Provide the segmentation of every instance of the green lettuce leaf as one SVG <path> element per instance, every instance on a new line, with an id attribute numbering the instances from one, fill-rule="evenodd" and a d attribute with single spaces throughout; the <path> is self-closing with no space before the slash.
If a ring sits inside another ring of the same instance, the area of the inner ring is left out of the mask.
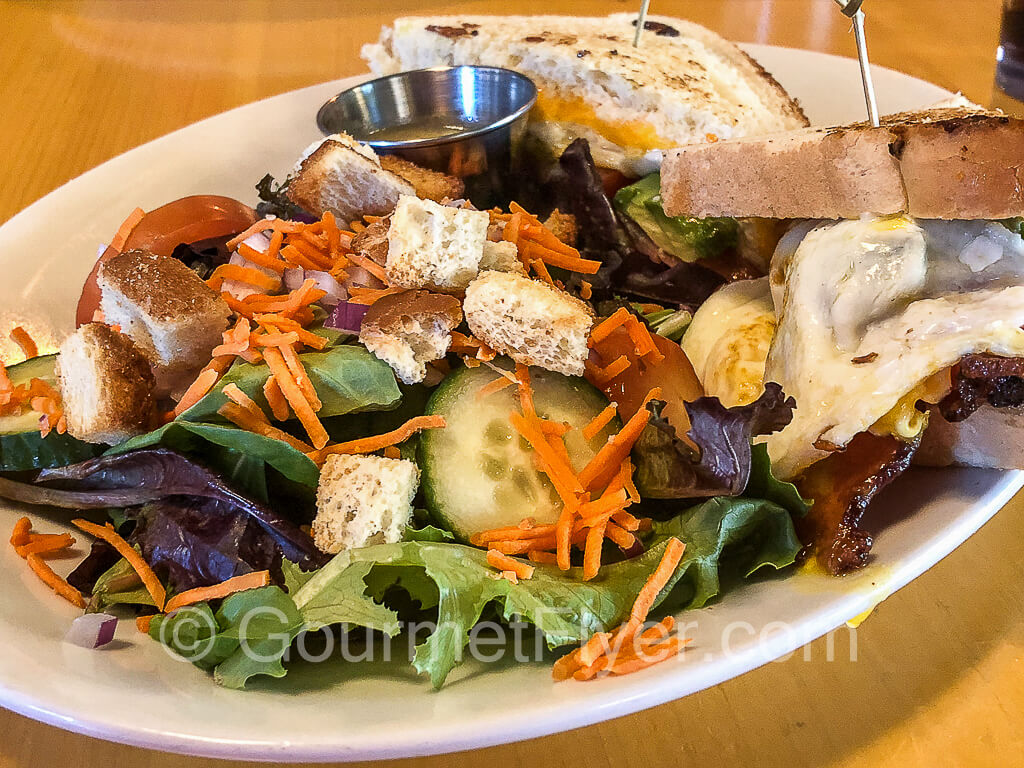
<path id="1" fill-rule="evenodd" d="M 605 567 L 597 579 L 584 583 L 576 569 L 565 573 L 552 566 L 538 566 L 532 578 L 515 585 L 498 577 L 482 550 L 457 544 L 418 541 L 376 546 L 340 554 L 306 583 L 295 596 L 296 604 L 305 612 L 304 606 L 317 606 L 317 625 L 335 623 L 329 607 L 336 604 L 347 608 L 339 593 L 356 588 L 366 577 L 365 564 L 389 568 L 388 576 L 400 577 L 417 568 L 436 586 L 438 607 L 437 628 L 416 650 L 414 665 L 419 672 L 428 674 L 437 687 L 460 660 L 471 630 L 489 604 L 496 603 L 506 621 L 517 616 L 544 631 L 549 648 L 581 642 L 595 633 L 624 621 L 638 592 L 660 561 L 668 537 L 676 536 L 688 545 L 682 561 L 658 602 L 673 592 L 673 606 L 698 608 L 721 591 L 720 566 L 746 577 L 763 567 L 782 568 L 793 562 L 800 547 L 788 512 L 774 503 L 742 498 L 717 498 L 687 510 L 666 523 L 656 524 L 653 544 L 642 556 Z M 413 588 L 429 599 L 420 580 L 412 580 Z M 379 593 L 382 584 L 370 581 Z M 729 550 L 728 562 L 722 557 Z"/>
<path id="2" fill-rule="evenodd" d="M 109 450 L 108 454 L 119 454 L 159 445 L 172 449 L 180 453 L 197 455 L 214 470 L 223 473 L 244 473 L 250 486 L 254 481 L 251 474 L 255 471 L 251 463 L 243 467 L 233 463 L 240 460 L 239 455 L 259 460 L 272 467 L 289 480 L 315 489 L 319 479 L 319 471 L 314 463 L 301 452 L 281 441 L 226 425 L 195 423 L 177 420 L 169 423 L 152 432 L 133 438 Z M 223 453 L 216 450 L 217 446 L 230 449 L 236 453 Z"/>
<path id="3" fill-rule="evenodd" d="M 284 676 L 283 658 L 292 640 L 301 632 L 335 624 L 358 625 L 393 635 L 399 630 L 396 612 L 374 599 L 390 589 L 402 588 L 425 608 L 437 607 L 436 629 L 416 648 L 413 666 L 439 687 L 461 659 L 472 629 L 487 609 L 507 620 L 525 620 L 542 631 L 550 648 L 578 643 L 625 620 L 637 594 L 661 560 L 668 538 L 677 537 L 687 545 L 681 563 L 656 601 L 673 610 L 700 607 L 720 593 L 734 578 L 748 577 L 763 568 L 780 569 L 792 564 L 800 547 L 788 510 L 769 501 L 740 497 L 714 499 L 684 510 L 667 522 L 656 523 L 648 551 L 635 558 L 605 567 L 594 581 L 582 582 L 577 568 L 565 573 L 552 566 L 538 565 L 532 578 L 514 585 L 498 576 L 480 549 L 442 541 L 422 540 L 374 546 L 342 553 L 311 576 L 285 562 L 284 569 L 289 595 L 275 586 L 246 591 L 227 598 L 215 615 L 204 603 L 152 621 L 150 635 L 206 670 L 213 670 L 217 683 L 239 689 L 254 675 Z"/>
<path id="4" fill-rule="evenodd" d="M 391 409 L 399 403 L 401 393 L 391 368 L 361 346 L 341 345 L 319 352 L 302 353 L 299 357 L 323 405 L 317 416 L 323 419 L 362 411 Z M 178 419 L 183 421 L 196 422 L 220 421 L 217 411 L 228 401 L 222 390 L 229 384 L 235 384 L 267 412 L 270 408 L 263 393 L 263 387 L 271 374 L 265 362 L 255 365 L 239 360 L 224 375 L 213 390 Z"/>
<path id="5" fill-rule="evenodd" d="M 0 434 L 0 472 L 12 472 L 65 466 L 99 456 L 105 449 L 104 445 L 83 442 L 67 434 L 59 434 L 53 430 L 44 438 L 38 428 L 38 414 L 32 413 L 30 426 L 27 431 L 4 434 Z"/>
<path id="6" fill-rule="evenodd" d="M 224 600 L 216 615 L 206 603 L 185 607 L 167 616 L 155 616 L 150 625 L 150 636 L 201 668 L 213 671 L 215 681 L 228 688 L 243 688 L 249 679 L 258 675 L 282 677 L 286 674 L 282 661 L 294 639 L 304 627 L 304 620 L 291 598 L 275 585 L 233 594 Z"/>
<path id="7" fill-rule="evenodd" d="M 770 501 L 784 508 L 797 517 L 803 517 L 809 510 L 814 501 L 803 498 L 794 484 L 779 480 L 773 474 L 766 444 L 754 444 L 752 448 L 750 476 L 743 496 Z"/>

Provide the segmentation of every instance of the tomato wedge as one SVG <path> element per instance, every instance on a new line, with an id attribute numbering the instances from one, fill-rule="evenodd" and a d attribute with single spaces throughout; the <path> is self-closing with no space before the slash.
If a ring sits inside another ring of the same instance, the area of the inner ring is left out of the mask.
<path id="1" fill-rule="evenodd" d="M 256 214 L 252 208 L 232 198 L 215 195 L 194 195 L 175 200 L 144 215 L 127 237 L 122 250 L 143 249 L 159 255 L 170 256 L 179 245 L 232 236 L 242 231 L 255 222 Z M 100 294 L 97 282 L 97 275 L 101 264 L 121 251 L 109 246 L 98 259 L 86 281 L 78 305 L 76 319 L 78 326 L 90 322 L 99 306 Z"/>
<path id="2" fill-rule="evenodd" d="M 619 406 L 620 415 L 624 420 L 637 411 L 649 391 L 656 386 L 662 389 L 661 399 L 667 403 L 662 414 L 682 437 L 691 426 L 683 404 L 704 396 L 703 388 L 690 362 L 679 345 L 667 338 L 651 333 L 652 338 L 664 359 L 656 364 L 638 357 L 632 340 L 624 327 L 616 329 L 592 349 L 591 355 L 597 365 L 604 366 L 625 355 L 631 364 L 621 374 L 603 383 L 592 381 L 608 398 Z"/>

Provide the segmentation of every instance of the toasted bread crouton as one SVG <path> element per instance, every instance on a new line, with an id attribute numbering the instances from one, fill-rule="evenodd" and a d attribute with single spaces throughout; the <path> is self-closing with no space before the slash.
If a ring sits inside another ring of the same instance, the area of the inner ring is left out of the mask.
<path id="1" fill-rule="evenodd" d="M 351 243 L 352 250 L 363 255 L 382 266 L 386 263 L 388 248 L 388 233 L 391 221 L 387 218 L 370 224 L 352 238 Z"/>
<path id="2" fill-rule="evenodd" d="M 490 216 L 486 212 L 452 207 L 410 196 L 403 196 L 398 202 L 388 230 L 388 249 L 386 269 L 389 280 L 393 285 L 408 288 L 423 288 L 449 292 L 461 292 L 477 274 L 482 256 Z"/>
<path id="3" fill-rule="evenodd" d="M 129 438 L 147 431 L 152 427 L 156 402 L 154 396 L 155 381 L 147 359 L 129 337 L 104 324 L 90 323 L 81 327 L 62 343 L 57 360 L 57 371 L 68 431 L 75 438 L 92 443 L 118 444 Z"/>
<path id="4" fill-rule="evenodd" d="M 467 287 L 463 306 L 467 322 L 473 334 L 492 348 L 525 365 L 536 366 L 568 375 L 582 375 L 588 354 L 587 340 L 594 317 L 589 305 L 567 293 L 545 283 L 512 273 L 489 271 L 483 273 Z"/>
<path id="5" fill-rule="evenodd" d="M 385 215 L 391 212 L 401 195 L 411 195 L 415 193 L 413 186 L 403 178 L 381 167 L 379 159 L 365 151 L 359 151 L 342 140 L 329 137 L 301 162 L 295 175 L 288 184 L 287 195 L 295 203 L 319 218 L 329 210 L 342 222 L 349 222 L 365 215 Z"/>
<path id="6" fill-rule="evenodd" d="M 484 244 L 483 255 L 479 264 L 479 270 L 484 271 L 491 270 L 495 271 L 510 272 L 526 275 L 525 267 L 518 254 L 518 249 L 514 243 L 503 241 L 496 242 L 488 240 Z"/>
<path id="7" fill-rule="evenodd" d="M 380 155 L 381 167 L 402 177 L 412 185 L 418 197 L 429 199 L 439 203 L 449 200 L 456 200 L 462 198 L 464 194 L 464 183 L 460 178 L 437 171 L 429 170 L 397 156 L 389 155 Z"/>
<path id="8" fill-rule="evenodd" d="M 557 207 L 550 214 L 543 224 L 557 239 L 566 244 L 571 246 L 575 246 L 578 233 L 577 223 L 574 215 L 567 213 L 562 213 Z"/>
<path id="9" fill-rule="evenodd" d="M 221 334 L 227 328 L 230 311 L 223 299 L 182 262 L 176 259 L 136 250 L 119 254 L 103 264 L 98 279 L 101 292 L 101 308 L 107 323 L 120 326 L 150 360 L 157 383 L 157 395 L 168 394 L 188 383 L 202 366 L 209 362 L 212 350 L 221 340 Z"/>
<path id="10" fill-rule="evenodd" d="M 321 472 L 317 495 L 317 514 L 312 524 L 312 534 L 315 545 L 324 552 L 332 554 L 377 543 L 395 543 L 400 541 L 413 512 L 412 503 L 419 481 L 419 470 L 413 461 L 367 455 L 332 455 L 327 458 Z"/>
<path id="11" fill-rule="evenodd" d="M 423 291 L 409 290 L 379 298 L 367 311 L 362 322 L 359 338 L 369 351 L 392 367 L 399 379 L 408 385 L 422 381 L 426 375 L 426 363 L 443 358 L 451 343 L 451 331 L 463 320 L 460 302 L 455 297 Z"/>

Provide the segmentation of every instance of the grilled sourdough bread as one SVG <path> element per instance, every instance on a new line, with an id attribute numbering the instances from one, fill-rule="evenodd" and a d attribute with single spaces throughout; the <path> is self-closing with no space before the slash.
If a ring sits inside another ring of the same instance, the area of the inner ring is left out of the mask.
<path id="1" fill-rule="evenodd" d="M 682 145 L 793 129 L 809 124 L 799 106 L 767 72 L 735 45 L 698 24 L 668 17 L 649 17 L 642 47 L 633 48 L 634 15 L 616 14 L 606 17 L 524 16 L 458 16 L 397 18 L 393 27 L 383 27 L 379 42 L 364 47 L 362 53 L 374 73 L 383 74 L 438 65 L 477 64 L 510 68 L 529 76 L 539 87 L 538 103 L 531 115 L 531 132 L 558 154 L 575 138 L 588 138 L 597 164 L 636 177 L 656 168 L 663 150 Z"/>

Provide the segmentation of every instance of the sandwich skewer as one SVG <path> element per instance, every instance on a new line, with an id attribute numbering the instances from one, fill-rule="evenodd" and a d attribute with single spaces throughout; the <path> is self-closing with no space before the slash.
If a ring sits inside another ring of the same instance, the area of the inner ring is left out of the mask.
<path id="1" fill-rule="evenodd" d="M 642 0 L 636 25 L 633 43 L 633 47 L 639 47 L 641 37 L 644 30 L 648 13 L 650 2 L 650 0 Z"/>
<path id="2" fill-rule="evenodd" d="M 862 0 L 836 0 L 844 14 L 852 19 L 864 94 L 869 120 L 873 126 L 879 127 L 879 116 L 867 48 L 865 25 L 865 15 L 862 9 Z"/>

